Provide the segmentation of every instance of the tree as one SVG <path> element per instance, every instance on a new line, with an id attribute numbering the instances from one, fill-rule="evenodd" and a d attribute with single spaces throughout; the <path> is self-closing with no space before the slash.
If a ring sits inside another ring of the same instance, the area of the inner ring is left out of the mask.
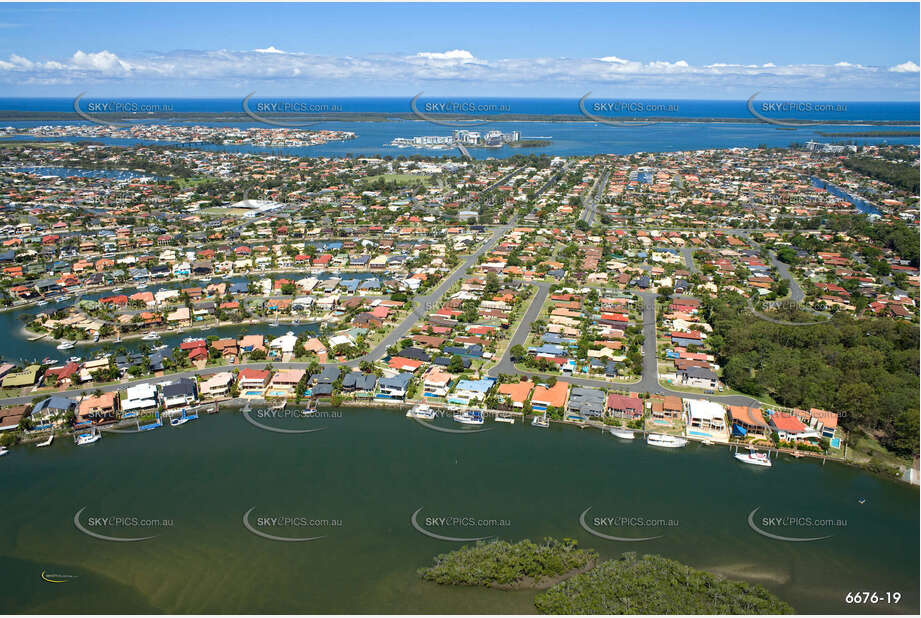
<path id="1" fill-rule="evenodd" d="M 520 344 L 515 344 L 510 350 L 510 356 L 513 361 L 517 361 L 525 357 L 526 353 L 526 350 L 524 346 Z"/>

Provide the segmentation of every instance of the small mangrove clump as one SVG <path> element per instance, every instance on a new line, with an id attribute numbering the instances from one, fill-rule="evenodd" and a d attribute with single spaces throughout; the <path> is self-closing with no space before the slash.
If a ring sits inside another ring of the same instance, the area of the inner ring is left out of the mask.
<path id="1" fill-rule="evenodd" d="M 419 574 L 423 579 L 440 584 L 495 587 L 502 588 L 535 588 L 546 587 L 555 583 L 563 576 L 593 567 L 598 554 L 592 550 L 579 549 L 576 540 L 547 538 L 539 544 L 527 539 L 515 543 L 499 540 L 492 542 L 479 542 L 436 557 L 433 566 L 420 569 Z"/>

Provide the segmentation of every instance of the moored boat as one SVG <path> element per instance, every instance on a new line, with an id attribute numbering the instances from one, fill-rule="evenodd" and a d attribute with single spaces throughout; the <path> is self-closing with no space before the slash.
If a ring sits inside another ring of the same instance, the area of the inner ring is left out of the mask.
<path id="1" fill-rule="evenodd" d="M 156 333 L 152 332 L 143 336 L 141 339 L 145 341 L 153 341 L 158 340 L 160 339 L 160 335 Z"/>
<path id="2" fill-rule="evenodd" d="M 453 414 L 453 419 L 461 424 L 480 425 L 484 423 L 483 413 L 479 410 L 469 410 Z"/>
<path id="3" fill-rule="evenodd" d="M 550 424 L 546 417 L 546 414 L 540 416 L 534 416 L 532 419 L 531 425 L 536 427 L 543 428 L 549 428 Z"/>
<path id="4" fill-rule="evenodd" d="M 429 406 L 425 404 L 417 404 L 407 411 L 406 416 L 408 418 L 412 418 L 426 420 L 434 420 L 436 416 L 436 412 Z"/>
<path id="5" fill-rule="evenodd" d="M 75 342 L 66 340 L 63 340 L 57 347 L 58 350 L 67 350 L 75 348 Z"/>
<path id="6" fill-rule="evenodd" d="M 51 434 L 47 439 L 37 443 L 36 446 L 39 447 L 46 447 L 51 445 L 53 441 L 54 437 L 54 434 Z"/>
<path id="7" fill-rule="evenodd" d="M 612 427 L 610 430 L 611 435 L 623 439 L 627 440 L 631 440 L 635 439 L 635 435 L 632 430 Z"/>
<path id="8" fill-rule="evenodd" d="M 767 455 L 768 454 L 757 452 L 752 449 L 747 453 L 740 453 L 736 452 L 734 456 L 736 459 L 744 463 L 765 467 L 771 467 L 772 463 Z"/>
<path id="9" fill-rule="evenodd" d="M 8 454 L 9 450 L 5 447 L 0 446 L 0 456 L 4 456 L 4 455 Z"/>
<path id="10" fill-rule="evenodd" d="M 687 439 L 666 434 L 648 434 L 646 441 L 648 445 L 657 446 L 667 448 L 677 448 L 686 446 L 688 442 Z"/>
<path id="11" fill-rule="evenodd" d="M 515 423 L 515 418 L 511 416 L 497 414 L 494 419 L 496 422 L 500 422 L 504 423 L 513 424 Z"/>
<path id="12" fill-rule="evenodd" d="M 75 437 L 75 444 L 79 446 L 91 444 L 101 439 L 102 436 L 93 428 L 91 432 L 78 434 Z"/>

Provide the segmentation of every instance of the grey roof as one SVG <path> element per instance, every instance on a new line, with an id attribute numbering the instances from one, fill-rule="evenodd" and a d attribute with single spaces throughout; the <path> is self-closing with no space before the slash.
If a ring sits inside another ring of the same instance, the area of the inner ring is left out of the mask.
<path id="1" fill-rule="evenodd" d="M 409 373 L 401 373 L 389 378 L 382 378 L 379 382 L 380 388 L 386 388 L 403 389 L 407 388 L 413 375 Z"/>

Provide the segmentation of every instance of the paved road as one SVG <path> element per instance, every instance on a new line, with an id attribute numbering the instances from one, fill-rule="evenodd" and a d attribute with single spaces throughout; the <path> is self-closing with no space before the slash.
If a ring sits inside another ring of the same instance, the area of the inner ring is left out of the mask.
<path id="1" fill-rule="evenodd" d="M 538 287 L 538 291 L 532 299 L 526 312 L 516 331 L 512 335 L 511 339 L 502 357 L 497 364 L 486 373 L 492 377 L 497 377 L 501 374 L 514 374 L 518 372 L 511 360 L 510 351 L 516 345 L 523 345 L 527 339 L 532 323 L 536 320 L 549 293 L 550 284 L 546 282 L 527 282 Z"/>
<path id="2" fill-rule="evenodd" d="M 384 356 L 388 347 L 394 344 L 409 332 L 416 322 L 441 305 L 443 296 L 456 282 L 467 275 L 467 270 L 476 264 L 479 257 L 491 249 L 516 223 L 518 217 L 513 217 L 508 224 L 496 228 L 490 237 L 456 269 L 428 294 L 413 298 L 415 308 L 401 323 L 393 328 L 377 346 L 364 356 L 345 363 L 351 366 L 357 366 L 362 360 L 375 361 Z"/>
<path id="3" fill-rule="evenodd" d="M 684 247 L 679 249 L 685 261 L 685 265 L 687 270 L 692 274 L 698 272 L 698 268 L 696 267 L 693 255 L 695 249 L 692 247 Z"/>
<path id="4" fill-rule="evenodd" d="M 596 180 L 585 199 L 584 207 L 579 219 L 586 222 L 591 226 L 594 222 L 597 215 L 597 204 L 604 192 L 607 185 L 610 170 L 604 169 L 602 173 Z"/>

